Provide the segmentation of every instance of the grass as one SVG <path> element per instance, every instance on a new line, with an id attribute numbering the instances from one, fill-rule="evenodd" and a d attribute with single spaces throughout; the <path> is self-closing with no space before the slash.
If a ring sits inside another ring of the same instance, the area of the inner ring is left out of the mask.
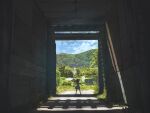
<path id="1" fill-rule="evenodd" d="M 95 90 L 96 85 L 81 85 L 80 88 L 81 86 L 81 90 Z"/>
<path id="2" fill-rule="evenodd" d="M 107 91 L 105 87 L 104 90 L 102 94 L 98 95 L 97 96 L 98 99 L 103 99 L 103 100 L 107 98 Z"/>
<path id="3" fill-rule="evenodd" d="M 62 86 L 57 86 L 57 94 L 61 93 L 65 91 L 74 91 L 75 89 L 75 87 L 70 85 L 60 85 Z M 97 90 L 96 86 L 97 87 L 96 85 L 88 85 L 82 84 L 81 86 L 80 84 L 81 92 L 83 90 Z M 96 92 L 98 91 L 94 91 Z"/>
<path id="4" fill-rule="evenodd" d="M 59 94 L 65 91 L 75 91 L 75 90 L 74 86 L 68 85 L 60 85 L 62 86 L 57 86 L 57 94 Z M 97 94 L 98 92 L 98 86 L 96 85 L 88 85 L 82 84 L 81 86 L 80 84 L 81 90 L 81 91 L 84 90 L 94 90 L 94 93 Z M 100 99 L 105 100 L 107 97 L 107 90 L 105 87 L 103 93 L 96 96 L 99 100 Z"/>
<path id="5" fill-rule="evenodd" d="M 57 86 L 57 92 L 58 94 L 64 92 L 65 91 L 69 91 L 67 90 L 71 91 L 74 91 L 75 90 L 74 87 L 73 87 L 69 85 L 60 85 L 62 86 Z"/>

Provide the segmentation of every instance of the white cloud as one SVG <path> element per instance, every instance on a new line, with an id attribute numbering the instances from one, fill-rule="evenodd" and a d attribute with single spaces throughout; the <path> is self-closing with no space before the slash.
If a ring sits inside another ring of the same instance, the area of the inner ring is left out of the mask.
<path id="1" fill-rule="evenodd" d="M 75 54 L 87 51 L 89 50 L 98 48 L 98 41 L 96 40 L 87 40 L 89 41 L 85 40 L 87 41 L 83 41 L 81 45 L 77 46 L 75 46 L 74 45 L 72 54 Z"/>
<path id="2" fill-rule="evenodd" d="M 95 49 L 98 48 L 98 41 L 96 40 L 62 40 L 60 41 L 56 41 L 56 50 L 57 54 L 62 53 L 76 54 L 79 53 L 87 51 L 91 49 Z"/>

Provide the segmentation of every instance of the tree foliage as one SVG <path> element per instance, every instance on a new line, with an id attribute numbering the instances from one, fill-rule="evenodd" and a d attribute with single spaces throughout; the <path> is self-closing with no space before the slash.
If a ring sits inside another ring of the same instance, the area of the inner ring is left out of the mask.
<path id="1" fill-rule="evenodd" d="M 92 57 L 91 61 L 90 64 L 91 62 L 91 67 L 98 67 L 98 49 L 96 49 L 93 54 Z"/>
<path id="2" fill-rule="evenodd" d="M 73 73 L 71 68 L 68 66 L 66 66 L 65 69 L 64 73 L 65 77 L 73 77 Z"/>
<path id="3" fill-rule="evenodd" d="M 93 50 L 89 50 L 85 52 L 77 54 L 63 54 L 65 53 L 61 54 L 57 54 L 56 58 L 57 56 L 57 66 L 63 65 L 71 67 L 85 67 L 83 66 L 87 67 L 91 66 L 91 62 L 94 62 L 91 60 L 95 60 L 92 58 L 95 57 L 96 60 L 96 56 L 97 55 L 93 53 L 97 52 L 97 49 L 91 49 Z M 95 56 L 93 56 L 94 54 Z"/>

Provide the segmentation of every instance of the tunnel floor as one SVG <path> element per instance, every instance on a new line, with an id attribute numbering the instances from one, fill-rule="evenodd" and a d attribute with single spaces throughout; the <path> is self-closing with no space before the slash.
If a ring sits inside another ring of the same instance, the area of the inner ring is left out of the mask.
<path id="1" fill-rule="evenodd" d="M 31 113 L 38 113 L 42 112 L 40 113 L 51 111 L 51 112 L 54 111 L 111 111 L 115 110 L 120 111 L 127 108 L 125 107 L 127 106 L 121 105 L 123 106 L 113 105 L 112 107 L 108 107 L 105 102 L 106 101 L 99 100 L 95 97 L 52 97 L 50 98 L 49 98 L 47 102 L 42 104 L 33 112 Z"/>

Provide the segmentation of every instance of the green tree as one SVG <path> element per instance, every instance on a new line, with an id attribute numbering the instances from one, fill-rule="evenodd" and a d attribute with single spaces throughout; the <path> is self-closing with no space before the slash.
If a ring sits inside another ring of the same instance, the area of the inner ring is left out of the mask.
<path id="1" fill-rule="evenodd" d="M 80 68 L 79 70 L 77 67 L 76 72 L 77 77 L 80 77 Z"/>
<path id="2" fill-rule="evenodd" d="M 60 73 L 58 69 L 56 69 L 56 82 L 57 86 L 59 86 L 60 80 Z"/>
<path id="3" fill-rule="evenodd" d="M 61 65 L 57 68 L 59 68 L 59 73 L 60 71 L 61 76 L 65 76 L 65 66 L 63 65 Z"/>
<path id="4" fill-rule="evenodd" d="M 66 66 L 65 69 L 64 73 L 65 77 L 73 77 L 73 73 L 71 68 L 68 66 Z"/>
<path id="5" fill-rule="evenodd" d="M 96 49 L 92 56 L 90 64 L 91 64 L 90 67 L 98 67 L 98 49 Z"/>

